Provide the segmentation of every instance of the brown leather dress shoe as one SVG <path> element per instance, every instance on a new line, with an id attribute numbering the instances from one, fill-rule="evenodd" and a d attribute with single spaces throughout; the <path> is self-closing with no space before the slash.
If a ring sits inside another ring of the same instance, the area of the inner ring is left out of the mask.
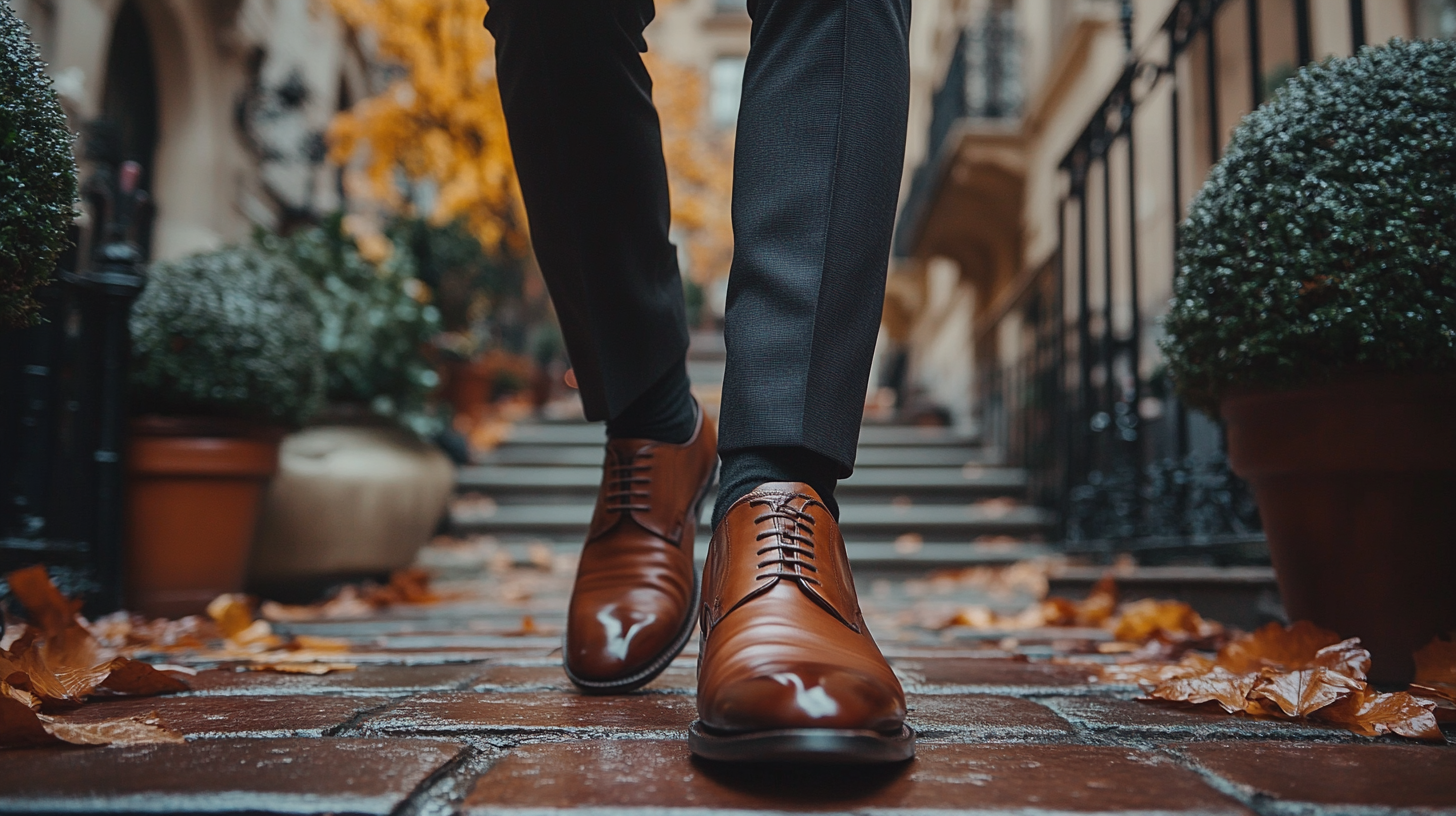
<path id="1" fill-rule="evenodd" d="M 706 567 L 697 699 L 699 718 L 689 730 L 689 748 L 702 758 L 727 761 L 888 762 L 907 760 L 914 755 L 914 732 L 904 724 L 906 707 L 903 689 L 867 629 L 857 599 L 842 538 L 834 518 L 810 486 L 802 483 L 769 483 L 734 503 L 713 535 Z"/>
<path id="2" fill-rule="evenodd" d="M 679 654 L 691 636 L 699 602 L 699 585 L 693 559 L 694 537 L 703 501 L 713 485 L 717 462 L 715 429 L 699 407 L 698 427 L 690 441 L 677 445 L 641 439 L 614 439 L 607 442 L 603 480 L 571 595 L 564 648 L 564 668 L 570 680 L 583 690 L 592 693 L 623 693 L 650 682 Z"/>

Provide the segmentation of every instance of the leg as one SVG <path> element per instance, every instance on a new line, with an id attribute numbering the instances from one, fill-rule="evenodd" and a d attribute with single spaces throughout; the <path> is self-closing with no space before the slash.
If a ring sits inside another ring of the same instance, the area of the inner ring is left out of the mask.
<path id="1" fill-rule="evenodd" d="M 653 16 L 653 0 L 491 0 L 486 26 L 496 38 L 497 74 L 515 161 L 529 217 L 533 246 L 556 308 L 588 420 L 617 418 L 655 384 L 681 366 L 687 347 L 687 329 L 676 250 L 669 240 L 669 198 L 658 117 L 651 98 L 651 81 L 639 54 L 646 48 L 642 32 Z"/>
<path id="2" fill-rule="evenodd" d="M 571 595 L 563 660 L 566 673 L 583 690 L 599 693 L 626 691 L 647 683 L 667 666 L 691 635 L 699 604 L 692 549 L 698 511 L 716 468 L 715 431 L 690 398 L 684 362 L 688 336 L 676 252 L 668 239 L 668 192 L 658 119 L 651 97 L 651 82 L 640 57 L 643 29 L 653 16 L 652 0 L 492 0 L 486 24 L 496 37 L 497 69 L 507 123 L 531 226 L 534 249 L 551 292 L 589 419 L 609 421 L 603 480 Z"/>
<path id="3" fill-rule="evenodd" d="M 903 155 L 908 97 L 908 0 L 753 0 L 754 40 L 748 62 L 735 168 L 734 210 L 735 246 L 727 319 L 728 362 L 722 416 L 724 484 L 705 572 L 697 704 L 700 717 L 689 733 L 690 748 L 701 757 L 732 761 L 902 761 L 914 754 L 914 733 L 906 726 L 904 691 L 872 638 L 861 613 L 828 489 L 852 469 L 879 320 Z"/>
<path id="4" fill-rule="evenodd" d="M 791 457 L 816 478 L 799 477 L 826 495 L 852 469 L 879 320 L 904 151 L 908 97 L 908 0 L 752 0 L 753 42 L 746 69 L 735 160 L 733 215 L 735 243 L 726 322 L 728 356 L 721 421 L 725 505 L 750 490 L 765 469 L 763 458 Z M 738 453 L 757 448 L 796 448 L 791 451 Z"/>

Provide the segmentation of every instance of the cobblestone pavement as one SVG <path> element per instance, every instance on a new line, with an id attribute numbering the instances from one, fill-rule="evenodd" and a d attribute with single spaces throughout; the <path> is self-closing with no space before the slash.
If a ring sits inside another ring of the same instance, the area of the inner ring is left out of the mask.
<path id="1" fill-rule="evenodd" d="M 1135 689 L 1090 683 L 1087 669 L 1048 661 L 1067 631 L 1021 632 L 1016 641 L 948 639 L 911 624 L 921 597 L 940 603 L 980 600 L 1015 607 L 1025 599 L 948 581 L 918 583 L 888 576 L 862 575 L 867 612 L 910 693 L 911 721 L 920 734 L 918 758 L 904 765 L 871 768 L 725 767 L 694 761 L 683 738 L 693 714 L 693 648 L 642 693 L 610 698 L 582 696 L 571 690 L 559 667 L 558 639 L 571 565 L 565 561 L 536 568 L 506 568 L 440 589 L 462 595 L 442 604 L 386 609 L 373 618 L 288 624 L 286 631 L 349 639 L 359 669 L 320 677 L 209 669 L 195 676 L 192 691 L 171 697 L 93 703 L 71 716 L 82 719 L 155 711 L 189 742 L 155 746 L 21 750 L 0 753 L 0 812 L 198 812 L 471 814 L 664 809 L 687 814 L 744 810 L 895 813 L 917 811 L 1352 814 L 1456 812 L 1456 749 L 1359 738 L 1325 727 L 1206 715 L 1134 702 Z"/>

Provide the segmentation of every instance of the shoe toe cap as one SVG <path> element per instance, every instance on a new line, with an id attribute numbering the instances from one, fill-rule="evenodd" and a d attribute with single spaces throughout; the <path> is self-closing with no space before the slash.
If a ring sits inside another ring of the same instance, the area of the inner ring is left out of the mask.
<path id="1" fill-rule="evenodd" d="M 716 689 L 712 699 L 699 701 L 703 722 L 711 728 L 728 731 L 752 731 L 799 728 L 865 729 L 884 732 L 898 728 L 904 721 L 906 711 L 902 691 L 878 678 L 848 668 L 816 665 L 787 665 L 757 672 L 743 679 L 727 683 Z"/>
<path id="2" fill-rule="evenodd" d="M 607 682 L 631 676 L 647 667 L 671 645 L 682 629 L 684 612 L 680 603 L 662 593 L 649 589 L 640 589 L 624 593 L 613 593 L 609 599 L 578 598 L 574 601 L 565 649 L 566 665 L 576 677 L 590 681 Z"/>

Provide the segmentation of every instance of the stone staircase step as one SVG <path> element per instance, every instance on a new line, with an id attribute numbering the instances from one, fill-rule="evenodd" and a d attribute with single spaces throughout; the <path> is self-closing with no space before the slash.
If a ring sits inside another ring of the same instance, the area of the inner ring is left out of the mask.
<path id="1" fill-rule="evenodd" d="M 588 446 L 599 453 L 605 437 L 602 425 L 576 422 L 531 422 L 514 425 L 501 448 L 529 445 L 556 446 Z M 975 447 L 976 441 L 958 435 L 944 428 L 907 426 L 879 426 L 867 425 L 861 431 L 860 444 L 862 448 L 892 446 Z"/>
<path id="2" fill-rule="evenodd" d="M 927 504 L 902 506 L 878 504 L 850 503 L 842 507 L 841 526 L 847 539 L 863 539 L 873 535 L 891 538 L 907 534 L 919 535 L 926 540 L 947 541 L 969 541 L 984 535 L 1032 536 L 1043 533 L 1054 521 L 1053 514 L 1041 508 L 988 502 L 981 504 Z M 498 504 L 484 512 L 463 508 L 452 513 L 452 526 L 457 533 L 567 535 L 584 533 L 594 509 L 590 503 L 555 504 Z M 710 509 L 705 507 L 700 529 L 706 535 Z"/>
<path id="3" fill-rule="evenodd" d="M 893 467 L 909 468 L 936 467 L 994 466 L 999 463 L 996 452 L 969 445 L 926 446 L 868 446 L 860 449 L 856 468 Z M 561 445 L 504 445 L 482 457 L 481 464 L 493 465 L 569 467 L 600 466 L 603 458 L 600 440 L 595 446 Z"/>
<path id="4" fill-rule="evenodd" d="M 914 547 L 884 539 L 850 540 L 846 548 L 857 575 L 909 571 L 923 573 L 934 570 L 982 566 L 1003 566 L 1030 559 L 1051 556 L 1055 550 L 1045 544 L 1026 542 L 984 544 L 960 542 L 927 542 Z M 542 545 L 548 546 L 554 555 L 575 556 L 583 546 L 581 536 L 529 539 L 508 536 L 497 538 L 496 548 L 509 554 L 511 565 L 526 568 L 537 563 Z M 420 564 L 446 578 L 472 575 L 490 568 L 485 558 L 464 556 L 445 549 L 427 548 L 421 554 Z M 695 558 L 701 565 L 707 554 L 707 533 L 701 531 L 694 549 Z"/>
<path id="5" fill-rule="evenodd" d="M 916 503 L 966 503 L 987 497 L 1011 497 L 1023 495 L 1027 484 L 1027 473 L 1017 468 L 933 468 L 862 468 L 838 486 L 837 496 L 842 503 L 866 501 L 888 503 L 909 499 Z M 457 491 L 463 493 L 484 493 L 500 503 L 528 504 L 535 503 L 557 504 L 574 501 L 593 502 L 601 480 L 601 469 L 597 467 L 475 466 L 458 469 Z"/>
<path id="6" fill-rule="evenodd" d="M 1266 566 L 1219 566 L 1181 565 L 1177 566 L 1140 566 L 1111 570 L 1123 600 L 1147 598 L 1181 600 L 1198 609 L 1200 613 L 1226 624 L 1251 630 L 1274 620 L 1286 622 L 1273 568 Z M 1051 594 L 1077 598 L 1084 597 L 1095 583 L 1109 572 L 1108 568 L 1092 566 L 1064 566 L 1052 571 L 1047 580 Z"/>

